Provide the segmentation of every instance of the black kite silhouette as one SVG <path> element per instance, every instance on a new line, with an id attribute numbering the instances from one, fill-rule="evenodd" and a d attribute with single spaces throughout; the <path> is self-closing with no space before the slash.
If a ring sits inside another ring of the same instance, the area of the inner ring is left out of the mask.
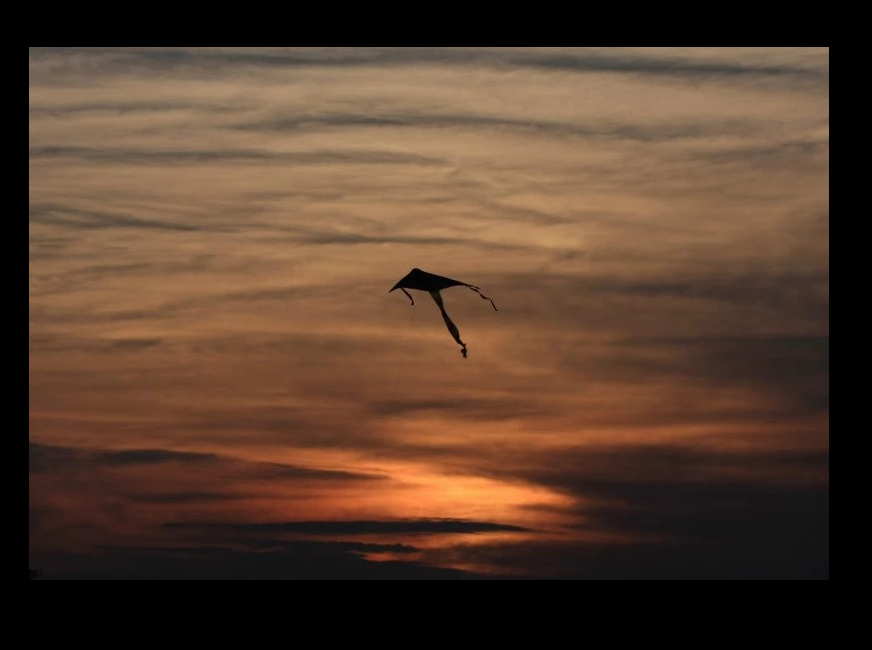
<path id="1" fill-rule="evenodd" d="M 479 287 L 445 277 L 432 274 L 417 268 L 414 269 L 393 286 L 389 293 L 399 288 L 409 297 L 413 306 L 415 301 L 406 289 L 411 289 L 428 292 L 439 308 L 449 331 L 457 343 L 462 346 L 461 353 L 465 359 L 467 355 L 467 346 L 460 338 L 459 330 L 450 318 L 445 310 L 440 292 L 441 290 L 455 286 L 464 286 L 478 293 L 481 298 L 490 301 L 496 312 L 497 308 L 491 299 L 482 294 Z"/>

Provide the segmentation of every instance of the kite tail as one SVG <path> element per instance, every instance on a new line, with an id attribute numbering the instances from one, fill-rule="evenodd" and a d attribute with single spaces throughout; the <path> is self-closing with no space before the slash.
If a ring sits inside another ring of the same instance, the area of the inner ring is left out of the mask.
<path id="1" fill-rule="evenodd" d="M 498 311 L 493 301 L 493 300 L 481 293 L 480 289 L 477 287 L 471 285 L 467 285 L 470 289 L 478 293 L 481 298 L 490 301 L 495 311 Z"/>
<path id="2" fill-rule="evenodd" d="M 414 305 L 414 301 L 411 295 L 403 288 L 400 289 L 407 295 L 411 302 L 411 305 Z"/>
<path id="3" fill-rule="evenodd" d="M 433 299 L 436 303 L 440 310 L 447 327 L 452 336 L 458 344 L 462 346 L 461 352 L 464 358 L 467 358 L 467 346 L 460 338 L 459 330 L 450 318 L 444 308 L 443 302 L 440 293 L 437 291 L 431 291 L 430 294 Z"/>

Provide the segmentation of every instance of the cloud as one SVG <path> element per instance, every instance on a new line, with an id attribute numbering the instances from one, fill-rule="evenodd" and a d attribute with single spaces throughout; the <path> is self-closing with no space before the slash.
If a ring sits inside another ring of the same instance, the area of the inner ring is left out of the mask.
<path id="1" fill-rule="evenodd" d="M 46 116 L 55 117 L 64 117 L 87 113 L 127 114 L 140 112 L 151 113 L 159 113 L 192 110 L 209 113 L 223 113 L 234 110 L 234 107 L 218 106 L 207 103 L 200 103 L 193 101 L 157 102 L 135 101 L 120 99 L 115 101 L 58 103 L 35 104 L 32 100 L 29 106 L 29 114 L 32 119 Z"/>
<path id="2" fill-rule="evenodd" d="M 134 504 L 202 504 L 212 502 L 218 502 L 230 500 L 243 499 L 246 495 L 238 493 L 195 491 L 184 491 L 180 492 L 152 493 L 128 493 L 124 495 L 126 500 Z"/>
<path id="3" fill-rule="evenodd" d="M 290 540 L 267 538 L 243 538 L 235 540 L 253 549 L 273 549 L 310 550 L 314 552 L 337 550 L 346 551 L 358 554 L 385 553 L 409 555 L 419 553 L 419 549 L 411 545 L 397 543 L 385 544 L 348 541 L 334 541 Z"/>
<path id="4" fill-rule="evenodd" d="M 570 543 L 531 541 L 437 549 L 423 556 L 427 562 L 478 564 L 505 569 L 525 567 L 531 572 L 558 577 L 597 579 L 633 578 L 672 579 L 697 579 L 828 578 L 829 524 L 828 452 L 817 450 L 805 452 L 773 451 L 769 453 L 719 450 L 688 446 L 637 446 L 617 445 L 558 450 L 529 461 L 525 471 L 513 466 L 511 475 L 563 490 L 577 498 L 578 529 L 597 535 L 612 534 L 615 540 L 605 543 L 595 538 Z"/>
<path id="5" fill-rule="evenodd" d="M 656 55 L 653 51 L 638 54 L 628 50 L 582 48 L 557 52 L 544 50 L 500 48 L 364 48 L 266 49 L 261 50 L 217 48 L 210 49 L 154 48 L 30 48 L 31 65 L 45 63 L 47 71 L 60 69 L 69 74 L 77 66 L 98 73 L 138 70 L 145 71 L 172 71 L 178 74 L 213 74 L 222 70 L 250 67 L 271 68 L 326 67 L 333 68 L 352 67 L 443 65 L 488 67 L 512 69 L 529 69 L 574 73 L 602 73 L 644 75 L 690 81 L 771 78 L 828 85 L 828 69 L 820 65 L 812 66 L 781 62 L 767 62 L 760 56 L 709 58 L 694 56 L 692 52 Z M 828 52 L 820 49 L 816 59 L 828 61 Z"/>
<path id="6" fill-rule="evenodd" d="M 530 246 L 506 242 L 492 241 L 481 238 L 457 237 L 417 236 L 412 235 L 404 236 L 381 232 L 379 233 L 345 232 L 333 230 L 320 230 L 300 227 L 288 228 L 277 227 L 272 230 L 278 234 L 288 233 L 293 241 L 304 244 L 321 245 L 344 245 L 348 246 L 369 245 L 382 247 L 389 244 L 398 244 L 421 247 L 430 246 L 471 247 L 486 250 L 498 250 L 509 251 L 530 250 Z"/>
<path id="7" fill-rule="evenodd" d="M 403 534 L 470 534 L 488 532 L 531 532 L 523 527 L 500 523 L 472 521 L 459 519 L 406 519 L 393 521 L 379 520 L 269 522 L 261 523 L 215 523 L 169 522 L 164 524 L 164 528 L 175 529 L 220 530 L 232 532 L 279 533 L 291 533 L 321 535 L 336 535 Z"/>
<path id="8" fill-rule="evenodd" d="M 424 561 L 436 564 L 459 564 L 487 566 L 493 571 L 509 572 L 524 566 L 528 577 L 545 579 L 598 580 L 829 580 L 828 542 L 822 546 L 817 538 L 810 541 L 802 537 L 797 545 L 792 534 L 818 534 L 818 529 L 788 529 L 785 534 L 778 534 L 763 546 L 757 546 L 758 539 L 742 540 L 740 528 L 732 543 L 713 544 L 650 542 L 604 543 L 600 542 L 578 543 L 542 542 L 472 545 L 462 545 L 430 551 L 424 554 Z M 779 516 L 774 510 L 770 515 Z"/>
<path id="9" fill-rule="evenodd" d="M 813 412 L 828 409 L 829 405 L 829 335 L 781 335 L 776 336 L 710 337 L 687 337 L 652 339 L 631 339 L 624 342 L 625 350 L 653 349 L 664 352 L 659 370 L 669 373 L 689 374 L 704 382 L 717 384 L 750 385 L 776 391 L 793 400 L 793 405 Z"/>
<path id="10" fill-rule="evenodd" d="M 135 450 L 103 451 L 94 453 L 89 457 L 98 463 L 110 465 L 145 464 L 152 464 L 176 461 L 187 463 L 195 463 L 209 461 L 214 461 L 218 458 L 215 454 L 205 453 L 180 452 L 162 449 L 133 449 Z M 44 446 L 41 453 L 46 453 Z"/>
<path id="11" fill-rule="evenodd" d="M 721 138 L 732 136 L 751 137 L 773 131 L 773 124 L 766 122 L 729 120 L 688 122 L 663 122 L 644 125 L 629 122 L 624 124 L 605 121 L 601 123 L 556 122 L 489 115 L 463 114 L 350 114 L 319 114 L 296 116 L 278 116 L 273 119 L 240 121 L 235 127 L 241 130 L 276 132 L 308 132 L 326 129 L 390 128 L 419 129 L 467 129 L 479 132 L 490 129 L 515 131 L 533 136 L 573 137 L 608 140 L 624 140 L 642 143 L 655 143 L 686 139 Z"/>
<path id="12" fill-rule="evenodd" d="M 161 449 L 105 450 L 47 445 L 30 442 L 29 446 L 30 474 L 47 474 L 57 472 L 79 472 L 89 468 L 94 471 L 104 468 L 132 466 L 152 466 L 170 463 L 186 464 L 192 470 L 198 466 L 207 471 L 219 470 L 224 471 L 231 470 L 238 479 L 251 480 L 293 479 L 324 481 L 351 481 L 384 479 L 383 475 L 316 468 L 279 463 L 244 461 L 236 458 L 210 453 L 189 452 Z"/>
<path id="13" fill-rule="evenodd" d="M 827 334 L 829 317 L 829 273 L 824 252 L 809 251 L 803 262 L 805 269 L 792 271 L 774 271 L 750 261 L 744 269 L 723 270 L 719 261 L 690 261 L 674 269 L 659 270 L 641 277 L 619 270 L 609 272 L 613 265 L 610 259 L 595 259 L 586 265 L 600 267 L 599 273 L 548 271 L 486 275 L 479 280 L 495 293 L 513 297 L 514 304 L 501 300 L 508 307 L 514 307 L 522 321 L 540 323 L 571 330 L 573 323 L 583 323 L 584 331 L 608 334 L 610 338 L 639 338 L 672 337 L 675 343 L 682 335 L 713 340 L 755 339 L 747 344 L 763 347 L 768 340 L 777 346 L 779 337 L 807 336 L 815 337 Z M 760 332 L 747 323 L 751 320 L 767 322 L 767 331 Z M 614 319 L 615 310 L 621 310 L 633 318 Z M 793 334 L 799 326 L 800 335 Z"/>
<path id="14" fill-rule="evenodd" d="M 29 216 L 31 223 L 42 223 L 51 225 L 85 229 L 100 228 L 131 228 L 191 232 L 199 229 L 187 224 L 166 222 L 98 211 L 79 210 L 48 205 L 31 204 Z"/>
<path id="15" fill-rule="evenodd" d="M 43 473 L 63 470 L 67 471 L 78 470 L 87 465 L 98 466 L 118 466 L 143 464 L 150 465 L 170 462 L 197 463 L 214 461 L 219 458 L 214 454 L 206 453 L 183 452 L 161 449 L 142 449 L 111 451 L 49 445 L 29 442 L 30 473 Z"/>
<path id="16" fill-rule="evenodd" d="M 108 547 L 88 556 L 59 553 L 41 558 L 45 579 L 214 579 L 260 580 L 293 579 L 476 579 L 488 577 L 466 571 L 428 566 L 417 562 L 370 561 L 359 556 L 361 552 L 398 552 L 394 545 L 367 545 L 355 543 L 306 542 L 302 543 L 285 543 L 283 548 L 268 550 L 250 550 L 215 547 Z"/>
<path id="17" fill-rule="evenodd" d="M 73 146 L 39 146 L 30 148 L 29 155 L 32 160 L 39 159 L 71 158 L 95 163 L 145 165 L 187 165 L 207 163 L 246 164 L 252 163 L 294 165 L 339 164 L 388 165 L 440 165 L 445 163 L 439 159 L 415 154 L 385 151 L 290 151 L 286 152 L 259 150 L 160 150 L 105 148 L 93 148 Z"/>
<path id="18" fill-rule="evenodd" d="M 800 307 L 814 300 L 810 308 L 816 308 L 828 300 L 828 296 L 820 290 L 825 287 L 828 294 L 829 273 L 742 274 L 721 276 L 707 275 L 685 278 L 675 277 L 668 280 L 648 279 L 634 280 L 605 277 L 577 278 L 576 283 L 585 282 L 590 291 L 596 293 L 653 298 L 675 298 L 691 300 L 706 300 L 726 302 L 734 304 L 776 304 L 788 306 L 800 304 Z"/>
<path id="19" fill-rule="evenodd" d="M 162 339 L 158 338 L 147 338 L 145 339 L 124 339 L 116 340 L 112 342 L 113 347 L 124 350 L 141 350 L 153 347 L 161 344 Z"/>
<path id="20" fill-rule="evenodd" d="M 472 399 L 460 396 L 442 399 L 416 399 L 399 396 L 389 401 L 375 401 L 370 403 L 369 407 L 372 413 L 378 416 L 400 416 L 425 413 L 437 413 L 445 417 L 456 417 L 473 420 L 492 421 L 528 416 L 542 415 L 548 412 L 543 406 L 525 402 L 508 403 L 499 399 Z"/>

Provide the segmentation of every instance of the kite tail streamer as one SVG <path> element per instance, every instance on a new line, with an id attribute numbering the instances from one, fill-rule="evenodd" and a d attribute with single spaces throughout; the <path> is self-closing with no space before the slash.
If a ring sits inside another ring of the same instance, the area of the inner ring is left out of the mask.
<path id="1" fill-rule="evenodd" d="M 440 310 L 446 325 L 449 331 L 457 343 L 462 346 L 461 352 L 464 358 L 467 358 L 467 348 L 465 343 L 461 340 L 458 328 L 452 321 L 445 310 L 441 296 L 438 291 L 431 291 L 430 294 L 433 299 L 436 303 Z"/>
<path id="2" fill-rule="evenodd" d="M 481 298 L 490 301 L 495 311 L 498 311 L 493 301 L 493 300 L 481 293 L 480 289 L 477 287 L 471 285 L 467 285 L 470 289 L 478 293 Z"/>
<path id="3" fill-rule="evenodd" d="M 403 288 L 400 289 L 407 295 L 407 296 L 410 300 L 412 305 L 414 305 L 414 301 L 411 295 Z"/>

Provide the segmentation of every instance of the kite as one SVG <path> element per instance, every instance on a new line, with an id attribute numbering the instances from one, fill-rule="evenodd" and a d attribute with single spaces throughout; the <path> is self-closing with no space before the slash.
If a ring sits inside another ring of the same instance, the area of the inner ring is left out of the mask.
<path id="1" fill-rule="evenodd" d="M 414 269 L 393 286 L 389 293 L 399 288 L 408 296 L 413 306 L 415 301 L 406 289 L 411 289 L 428 292 L 439 308 L 446 325 L 454 340 L 462 347 L 461 352 L 465 359 L 467 355 L 467 346 L 460 338 L 459 330 L 449 317 L 444 307 L 440 291 L 455 286 L 464 286 L 478 293 L 481 298 L 490 301 L 495 311 L 498 310 L 491 299 L 482 294 L 479 287 L 445 277 L 429 273 L 415 267 Z"/>

